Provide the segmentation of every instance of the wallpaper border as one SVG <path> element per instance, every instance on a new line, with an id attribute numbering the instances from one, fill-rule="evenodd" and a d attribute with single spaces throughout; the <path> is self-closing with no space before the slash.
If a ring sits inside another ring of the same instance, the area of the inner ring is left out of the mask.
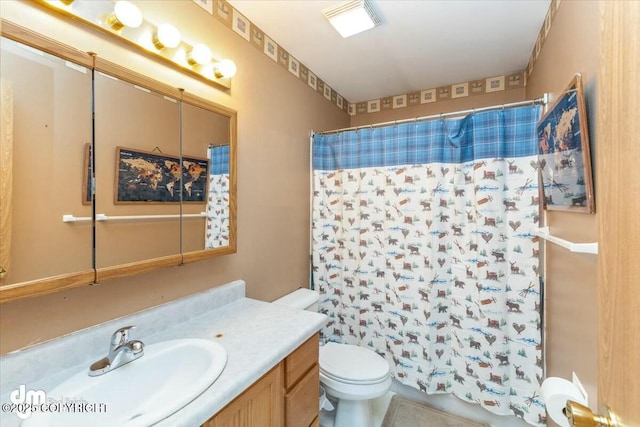
<path id="1" fill-rule="evenodd" d="M 337 107 L 352 116 L 378 112 L 388 109 L 395 109 L 465 97 L 525 87 L 528 75 L 530 76 L 557 11 L 562 0 L 552 0 L 532 51 L 526 69 L 512 73 L 490 77 L 407 93 L 391 95 L 378 99 L 374 99 L 351 103 L 270 37 L 225 0 L 191 0 L 196 4 L 213 16 L 296 78 L 307 84 L 309 88 L 322 96 Z"/>

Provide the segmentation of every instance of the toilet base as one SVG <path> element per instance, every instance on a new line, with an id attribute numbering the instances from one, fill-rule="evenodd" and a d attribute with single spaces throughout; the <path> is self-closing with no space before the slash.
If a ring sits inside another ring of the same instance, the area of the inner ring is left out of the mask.
<path id="1" fill-rule="evenodd" d="M 334 427 L 352 427 L 356 426 L 361 427 L 374 427 L 371 400 L 353 400 L 339 399 L 337 403 L 336 413 L 334 423 Z"/>
<path id="2" fill-rule="evenodd" d="M 380 427 L 386 415 L 391 400 L 395 392 L 390 391 L 382 396 L 370 400 L 371 404 L 373 423 L 373 427 Z M 319 423 L 321 427 L 335 427 L 334 422 L 335 422 L 336 410 L 329 411 L 323 408 L 320 412 Z M 334 406 L 337 406 L 338 400 L 328 395 L 328 398 Z"/>

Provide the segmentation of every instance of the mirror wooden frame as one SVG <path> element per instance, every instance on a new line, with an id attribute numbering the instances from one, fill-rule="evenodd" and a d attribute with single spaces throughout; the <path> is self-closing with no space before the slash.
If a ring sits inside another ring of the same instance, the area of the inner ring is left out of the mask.
<path id="1" fill-rule="evenodd" d="M 118 78 L 190 104 L 212 111 L 229 119 L 229 230 L 229 245 L 212 249 L 205 249 L 118 265 L 76 272 L 24 282 L 0 286 L 0 303 L 57 292 L 76 287 L 94 284 L 110 279 L 135 275 L 163 268 L 170 267 L 235 253 L 237 248 L 237 112 L 233 110 L 206 100 L 155 80 L 98 57 L 94 54 L 80 51 L 6 20 L 1 20 L 1 36 L 61 58 Z M 12 174 L 11 170 L 3 170 L 2 174 Z"/>

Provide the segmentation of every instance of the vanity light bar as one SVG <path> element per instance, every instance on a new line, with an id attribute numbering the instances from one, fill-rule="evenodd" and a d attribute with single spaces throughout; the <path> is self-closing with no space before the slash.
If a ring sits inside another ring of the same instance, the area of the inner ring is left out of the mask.
<path id="1" fill-rule="evenodd" d="M 112 36 L 142 51 L 146 54 L 158 58 L 180 70 L 208 83 L 214 83 L 228 89 L 231 85 L 230 79 L 235 75 L 236 67 L 232 60 L 215 58 L 209 47 L 201 43 L 190 44 L 184 41 L 178 29 L 167 23 L 155 25 L 145 20 L 143 15 L 139 8 L 130 2 L 123 0 L 112 2 L 81 0 L 70 1 L 54 0 L 33 0 L 34 2 L 44 6 L 48 9 L 59 13 Z"/>

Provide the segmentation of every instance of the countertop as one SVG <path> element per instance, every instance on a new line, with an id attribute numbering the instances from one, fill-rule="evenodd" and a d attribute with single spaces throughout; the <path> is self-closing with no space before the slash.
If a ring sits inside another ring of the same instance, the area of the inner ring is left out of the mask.
<path id="1" fill-rule="evenodd" d="M 131 334 L 131 339 L 139 339 L 148 344 L 179 338 L 201 338 L 218 342 L 226 349 L 228 356 L 227 364 L 218 379 L 197 398 L 177 412 L 156 424 L 163 427 L 198 426 L 211 417 L 318 331 L 325 323 L 326 315 L 263 302 L 245 297 L 245 283 L 241 280 L 87 329 L 3 356 L 0 361 L 0 402 L 9 403 L 9 393 L 24 384 L 27 390 L 49 390 L 73 374 L 87 369 L 90 364 L 105 355 L 111 333 L 120 327 L 132 324 L 137 326 Z M 0 424 L 4 426 L 18 426 L 20 421 L 15 414 L 1 411 Z"/>

